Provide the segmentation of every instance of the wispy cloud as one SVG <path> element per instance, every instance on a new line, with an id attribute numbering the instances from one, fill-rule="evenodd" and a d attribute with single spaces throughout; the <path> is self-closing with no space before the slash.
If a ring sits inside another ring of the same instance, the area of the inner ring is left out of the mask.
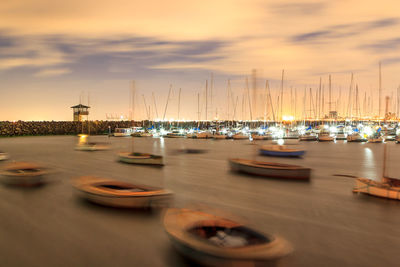
<path id="1" fill-rule="evenodd" d="M 71 72 L 71 70 L 67 68 L 57 68 L 53 69 L 44 69 L 39 71 L 34 74 L 34 76 L 39 77 L 47 77 L 58 76 L 66 74 Z"/>
<path id="2" fill-rule="evenodd" d="M 301 2 L 289 1 L 291 2 L 283 3 L 275 3 L 267 6 L 270 11 L 279 15 L 285 14 L 296 15 L 308 15 L 323 11 L 324 9 L 328 7 L 329 2 L 327 1 L 311 1 Z"/>
<path id="3" fill-rule="evenodd" d="M 382 19 L 373 21 L 360 22 L 349 24 L 342 24 L 334 25 L 321 29 L 314 31 L 296 35 L 290 38 L 290 42 L 295 43 L 309 43 L 328 42 L 334 39 L 338 39 L 363 34 L 369 31 L 381 28 L 384 28 L 396 25 L 400 22 L 398 18 L 386 18 Z"/>

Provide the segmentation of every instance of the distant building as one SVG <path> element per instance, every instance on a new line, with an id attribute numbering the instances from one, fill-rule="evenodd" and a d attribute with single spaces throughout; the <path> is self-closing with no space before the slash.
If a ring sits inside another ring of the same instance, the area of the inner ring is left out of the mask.
<path id="1" fill-rule="evenodd" d="M 329 114 L 329 118 L 332 119 L 337 119 L 338 116 L 337 111 L 330 111 Z"/>
<path id="2" fill-rule="evenodd" d="M 73 121 L 81 121 L 84 119 L 81 117 L 85 116 L 88 116 L 89 114 L 89 106 L 85 106 L 85 105 L 80 104 L 78 105 L 70 107 L 73 109 Z"/>

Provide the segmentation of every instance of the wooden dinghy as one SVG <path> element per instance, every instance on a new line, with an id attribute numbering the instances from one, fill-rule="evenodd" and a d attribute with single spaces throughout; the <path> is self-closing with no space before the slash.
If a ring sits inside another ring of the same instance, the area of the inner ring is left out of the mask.
<path id="1" fill-rule="evenodd" d="M 1 172 L 1 179 L 3 183 L 11 185 L 22 186 L 33 186 L 42 184 L 45 180 L 44 179 L 45 175 L 48 174 L 48 170 L 45 168 L 35 163 L 27 162 L 12 162 L 5 166 Z"/>
<path id="2" fill-rule="evenodd" d="M 252 264 L 274 262 L 290 253 L 293 250 L 287 241 L 277 236 L 263 234 L 244 225 L 224 218 L 202 212 L 185 209 L 170 208 L 166 212 L 163 221 L 165 229 L 174 247 L 185 256 L 201 264 L 209 266 L 256 266 Z"/>
<path id="3" fill-rule="evenodd" d="M 160 207 L 164 207 L 168 205 L 172 198 L 172 192 L 165 189 L 140 185 L 109 179 L 101 178 L 90 176 L 83 176 L 74 180 L 73 185 L 77 190 L 78 194 L 82 197 L 97 204 L 114 207 L 125 208 L 141 208 Z"/>
<path id="4" fill-rule="evenodd" d="M 283 164 L 271 162 L 264 162 L 252 160 L 244 159 L 229 159 L 232 170 L 246 173 L 256 175 L 277 178 L 297 179 L 304 180 L 310 179 L 311 173 L 311 169 L 295 165 Z"/>
<path id="5" fill-rule="evenodd" d="M 87 143 L 78 144 L 75 148 L 75 150 L 82 151 L 101 151 L 108 150 L 109 148 L 109 143 L 89 142 Z"/>
<path id="6" fill-rule="evenodd" d="M 7 160 L 9 157 L 7 153 L 2 151 L 0 151 L 0 161 Z"/>
<path id="7" fill-rule="evenodd" d="M 270 145 L 266 146 L 261 146 L 260 150 L 260 154 L 266 156 L 285 157 L 300 157 L 304 155 L 305 154 L 305 150 L 301 149 L 292 148 L 288 146 L 282 145 Z"/>
<path id="8" fill-rule="evenodd" d="M 155 155 L 147 153 L 133 152 L 122 152 L 118 154 L 119 158 L 119 161 L 126 163 L 132 164 L 151 165 L 155 165 L 162 166 L 164 165 L 163 161 L 163 157 L 159 155 Z"/>

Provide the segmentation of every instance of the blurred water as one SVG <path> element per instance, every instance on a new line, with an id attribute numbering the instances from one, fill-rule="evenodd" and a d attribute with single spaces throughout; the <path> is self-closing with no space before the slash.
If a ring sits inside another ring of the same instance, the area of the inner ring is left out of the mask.
<path id="1" fill-rule="evenodd" d="M 168 188 L 175 192 L 175 206 L 186 207 L 200 204 L 243 219 L 260 231 L 278 234 L 291 242 L 295 249 L 294 253 L 280 262 L 282 266 L 397 266 L 399 261 L 400 231 L 396 228 L 400 223 L 400 202 L 353 194 L 351 190 L 354 183 L 352 178 L 333 176 L 333 174 L 353 175 L 379 179 L 381 175 L 383 144 L 347 143 L 341 140 L 336 143 L 300 143 L 308 150 L 304 159 L 289 159 L 269 158 L 257 156 L 257 145 L 251 145 L 250 141 L 134 138 L 134 151 L 151 152 L 165 156 L 166 167 L 160 168 L 127 165 L 116 162 L 116 152 L 131 149 L 131 138 L 92 137 L 91 141 L 111 141 L 112 150 L 99 152 L 78 152 L 73 149 L 78 137 L 70 136 L 52 136 L 48 137 L 34 137 L 0 138 L 0 149 L 9 152 L 13 160 L 23 160 L 41 162 L 57 171 L 49 177 L 53 180 L 45 186 L 25 189 L 0 186 L 0 266 L 183 266 L 188 263 L 172 248 L 162 226 L 160 212 L 154 211 L 145 212 L 113 209 L 94 205 L 77 198 L 70 183 L 71 178 L 89 174 Z M 227 160 L 231 157 L 241 157 L 296 164 L 311 167 L 313 172 L 311 182 L 300 182 L 258 178 L 231 172 Z M 389 175 L 398 177 L 400 166 L 396 162 L 400 155 L 400 146 L 389 142 Z M 177 154 L 176 150 L 182 148 L 199 148 L 209 150 L 204 154 Z M 258 141 L 258 144 L 268 144 L 272 141 Z"/>

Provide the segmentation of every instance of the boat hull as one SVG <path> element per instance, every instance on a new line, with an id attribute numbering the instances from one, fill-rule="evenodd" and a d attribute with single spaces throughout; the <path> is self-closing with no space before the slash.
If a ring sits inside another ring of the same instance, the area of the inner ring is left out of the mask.
<path id="1" fill-rule="evenodd" d="M 201 212 L 184 209 L 179 209 L 173 208 L 166 211 L 163 221 L 165 230 L 172 244 L 181 254 L 194 261 L 207 266 L 255 266 L 256 263 L 274 263 L 280 258 L 290 253 L 292 249 L 290 245 L 284 240 L 278 237 L 272 236 L 268 236 L 269 242 L 262 244 L 231 248 L 227 247 L 221 247 L 214 245 L 206 239 L 202 239 L 188 232 L 188 229 L 200 223 L 209 222 L 214 225 L 220 225 L 228 220 L 212 215 Z M 241 225 L 234 222 L 230 222 L 240 227 Z"/>
<path id="2" fill-rule="evenodd" d="M 73 184 L 77 191 L 77 195 L 91 202 L 101 205 L 119 208 L 140 208 L 163 207 L 167 207 L 170 203 L 172 199 L 172 192 L 168 190 L 159 188 L 152 188 L 144 186 L 138 186 L 128 183 L 88 176 L 83 176 L 85 177 L 78 178 Z M 130 192 L 125 190 L 118 191 L 118 190 L 107 189 L 96 187 L 99 185 L 106 185 L 130 187 L 134 189 L 146 189 L 146 191 L 142 190 L 135 192 L 134 191 Z"/>
<path id="3" fill-rule="evenodd" d="M 290 152 L 284 151 L 280 151 L 270 150 L 260 149 L 260 154 L 265 156 L 280 157 L 300 157 L 304 155 L 305 153 L 306 152 L 302 150 Z"/>
<path id="4" fill-rule="evenodd" d="M 8 154 L 4 152 L 0 152 L 0 161 L 7 160 L 9 158 Z"/>
<path id="5" fill-rule="evenodd" d="M 397 200 L 400 200 L 400 187 L 391 187 L 387 185 L 382 183 L 376 182 L 372 180 L 364 178 L 357 178 L 356 181 L 356 185 L 354 189 L 353 188 L 353 192 L 358 193 L 363 193 L 379 197 Z"/>
<path id="6" fill-rule="evenodd" d="M 318 140 L 317 136 L 300 136 L 299 140 L 302 141 L 316 141 Z"/>
<path id="7" fill-rule="evenodd" d="M 334 137 L 330 136 L 325 136 L 321 137 L 318 137 L 318 141 L 321 142 L 332 142 L 336 139 Z"/>
<path id="8" fill-rule="evenodd" d="M 268 177 L 275 178 L 295 179 L 302 180 L 306 180 L 310 179 L 311 173 L 311 169 L 293 165 L 277 164 L 271 163 L 271 167 L 261 167 L 256 164 L 252 164 L 253 161 L 248 160 L 236 159 L 231 159 L 229 160 L 232 170 L 249 174 Z M 283 166 L 281 167 L 274 167 L 274 165 Z"/>
<path id="9" fill-rule="evenodd" d="M 119 153 L 118 157 L 120 162 L 131 164 L 148 165 L 162 166 L 164 165 L 163 158 L 162 156 L 149 154 L 143 153 L 136 153 L 137 155 L 132 156 L 130 152 L 121 152 L 123 153 Z"/>

